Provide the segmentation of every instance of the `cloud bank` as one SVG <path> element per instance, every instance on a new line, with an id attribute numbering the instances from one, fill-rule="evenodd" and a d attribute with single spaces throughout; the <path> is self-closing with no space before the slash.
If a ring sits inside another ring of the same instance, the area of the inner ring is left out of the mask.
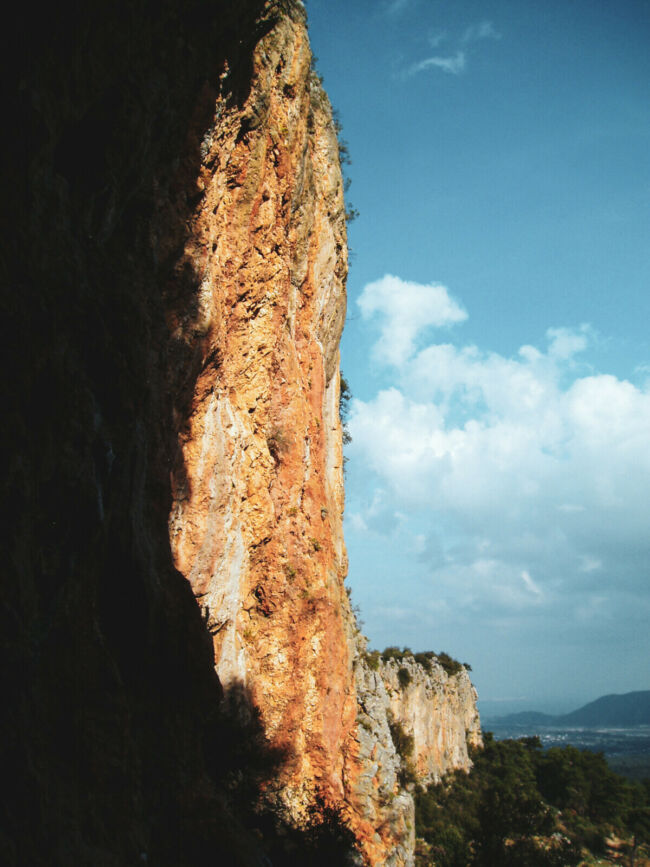
<path id="1" fill-rule="evenodd" d="M 584 626 L 628 624 L 650 615 L 648 576 L 650 532 L 647 498 L 650 487 L 650 388 L 591 369 L 581 358 L 597 339 L 589 326 L 548 328 L 544 347 L 524 346 L 511 358 L 470 345 L 425 341 L 432 328 L 446 329 L 467 319 L 467 313 L 442 285 L 420 285 L 388 275 L 366 286 L 358 302 L 363 318 L 379 329 L 373 352 L 376 361 L 384 364 L 389 384 L 368 401 L 354 400 L 349 425 L 353 439 L 351 454 L 367 474 L 370 506 L 351 515 L 351 525 L 357 533 L 400 533 L 400 543 L 419 564 L 421 579 L 435 587 L 436 604 L 457 617 L 478 612 L 506 623 L 543 613 L 551 630 Z"/>
<path id="2" fill-rule="evenodd" d="M 392 365 L 401 366 L 413 353 L 416 339 L 428 326 L 447 327 L 467 319 L 467 314 L 449 294 L 445 287 L 439 284 L 424 285 L 404 280 L 391 275 L 386 275 L 379 280 L 366 285 L 357 303 L 365 320 L 373 319 L 379 323 L 380 335 L 374 350 L 376 358 Z"/>

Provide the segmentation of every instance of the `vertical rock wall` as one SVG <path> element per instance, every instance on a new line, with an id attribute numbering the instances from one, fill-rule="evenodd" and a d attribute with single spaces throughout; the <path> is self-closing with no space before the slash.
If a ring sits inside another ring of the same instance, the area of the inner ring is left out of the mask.
<path id="1" fill-rule="evenodd" d="M 412 865 L 414 803 L 399 781 L 400 762 L 388 729 L 389 710 L 399 714 L 389 675 L 368 668 L 343 584 L 347 565 L 342 533 L 343 496 L 338 344 L 345 313 L 346 244 L 343 190 L 330 105 L 312 68 L 303 5 L 295 0 L 104 2 L 81 6 L 64 0 L 36 20 L 22 7 L 15 59 L 6 54 L 11 135 L 1 168 L 5 202 L 0 269 L 3 284 L 5 453 L 10 458 L 3 488 L 4 528 L 9 539 L 0 611 L 2 661 L 0 859 L 10 865 L 125 864 L 260 864 L 262 856 L 231 799 L 233 779 L 253 778 L 245 809 L 265 804 L 286 831 L 332 815 L 352 829 L 366 865 Z M 240 732 L 251 732 L 273 770 L 255 776 L 248 765 Z"/>
<path id="2" fill-rule="evenodd" d="M 310 52 L 299 4 L 255 48 L 251 94 L 243 108 L 228 108 L 228 69 L 223 72 L 212 125 L 205 131 L 191 234 L 177 270 L 188 264 L 201 275 L 196 310 L 178 309 L 170 317 L 171 338 L 201 351 L 201 369 L 180 434 L 182 471 L 176 475 L 170 534 L 177 564 L 192 585 L 214 638 L 216 667 L 225 686 L 236 681 L 264 691 L 264 678 L 289 691 L 266 722 L 271 733 L 287 727 L 288 697 L 308 694 L 308 684 L 295 682 L 300 673 L 322 669 L 317 660 L 334 649 L 323 647 L 319 619 L 336 622 L 340 640 L 343 635 L 342 579 L 346 567 L 341 525 L 343 504 L 342 463 L 338 409 L 338 343 L 345 314 L 344 286 L 347 269 L 344 210 L 337 142 L 326 97 L 310 67 Z M 291 648 L 277 645 L 278 636 L 292 634 Z M 301 624 L 311 624 L 303 635 Z"/>
<path id="3" fill-rule="evenodd" d="M 347 257 L 343 187 L 330 104 L 312 67 L 303 5 L 290 1 L 253 51 L 250 91 L 244 105 L 232 104 L 229 68 L 222 69 L 211 123 L 200 135 L 201 162 L 189 234 L 174 273 L 191 268 L 201 285 L 194 305 L 170 304 L 169 331 L 180 352 L 198 360 L 198 374 L 179 429 L 179 448 L 169 529 L 175 564 L 190 582 L 213 640 L 216 670 L 235 714 L 257 713 L 268 749 L 283 755 L 274 782 L 266 780 L 264 797 L 290 824 L 306 823 L 315 805 L 333 810 L 353 829 L 365 861 L 371 864 L 411 864 L 414 838 L 413 798 L 399 785 L 400 762 L 390 735 L 388 719 L 400 719 L 417 732 L 418 768 L 423 781 L 435 780 L 450 767 L 469 767 L 464 726 L 473 700 L 468 678 L 443 684 L 443 671 L 420 677 L 408 695 L 394 693 L 389 665 L 378 675 L 365 668 L 343 580 L 347 567 L 342 531 L 343 493 L 338 347 L 344 317 Z"/>
<path id="4" fill-rule="evenodd" d="M 412 795 L 400 783 L 404 764 L 395 747 L 390 727 L 392 721 L 388 693 L 380 671 L 369 666 L 365 657 L 365 640 L 360 638 L 355 667 L 355 679 L 357 698 L 357 715 L 356 760 L 358 764 L 358 772 L 354 778 L 354 800 L 360 805 L 364 816 L 386 835 L 390 835 L 394 842 L 386 857 L 385 865 L 406 865 L 412 867 L 415 842 L 415 813 Z"/>
<path id="5" fill-rule="evenodd" d="M 171 338 L 201 352 L 201 368 L 180 435 L 181 451 L 169 527 L 176 565 L 190 582 L 214 641 L 216 668 L 224 688 L 242 687 L 261 711 L 267 738 L 288 751 L 292 796 L 318 785 L 341 793 L 341 745 L 355 719 L 349 677 L 345 595 L 342 585 L 346 564 L 341 527 L 343 503 L 341 439 L 338 412 L 338 342 L 345 314 L 346 243 L 344 206 L 336 138 L 327 99 L 310 67 L 311 58 L 300 4 L 289 4 L 289 11 L 255 47 L 250 97 L 242 108 L 229 106 L 229 72 L 223 71 L 212 125 L 204 132 L 192 231 L 177 270 L 189 261 L 201 280 L 196 310 L 173 310 L 170 320 Z"/>
<path id="6" fill-rule="evenodd" d="M 271 21 L 258 0 L 229 3 L 224 0 L 100 0 L 84 4 L 62 0 L 39 8 L 19 4 L 6 19 L 2 71 L 6 133 L 2 136 L 0 238 L 3 485 L 2 489 L 3 567 L 0 579 L 0 863 L 17 867 L 149 864 L 190 867 L 213 860 L 222 864 L 260 864 L 259 848 L 223 804 L 221 768 L 209 748 L 220 737 L 219 715 L 223 692 L 213 668 L 213 649 L 189 585 L 172 564 L 167 521 L 171 504 L 170 470 L 178 448 L 174 418 L 180 423 L 196 372 L 192 359 L 170 344 L 163 288 L 174 282 L 173 264 L 188 235 L 200 155 L 192 130 L 206 128 L 214 106 L 210 92 L 227 62 L 236 81 L 232 101 L 242 104 L 249 90 L 251 53 Z M 188 300 L 199 290 L 190 270 L 174 283 Z"/>
<path id="7" fill-rule="evenodd" d="M 175 270 L 190 268 L 199 275 L 200 291 L 191 311 L 183 304 L 171 309 L 169 331 L 182 352 L 199 358 L 199 370 L 179 438 L 180 447 L 169 526 L 175 565 L 189 580 L 214 643 L 216 669 L 229 699 L 258 714 L 268 747 L 284 756 L 275 781 L 266 783 L 266 796 L 289 822 L 306 822 L 315 804 L 330 808 L 352 827 L 368 864 L 409 864 L 412 832 L 411 796 L 401 797 L 394 771 L 388 773 L 380 796 L 358 783 L 368 772 L 358 729 L 355 674 L 356 630 L 343 583 L 347 566 L 342 530 L 343 488 L 339 390 L 338 345 L 345 315 L 347 260 L 344 201 L 337 140 L 329 102 L 313 69 L 302 4 L 286 3 L 283 15 L 255 47 L 250 94 L 244 106 L 232 105 L 228 68 L 222 71 L 213 120 L 200 139 L 202 160 L 189 237 Z M 387 767 L 396 762 L 390 737 L 385 744 Z"/>
<path id="8" fill-rule="evenodd" d="M 412 736 L 414 743 L 412 762 L 419 782 L 425 785 L 439 781 L 445 773 L 459 769 L 470 770 L 471 764 L 467 746 L 482 746 L 480 719 L 476 705 L 477 695 L 465 668 L 454 674 L 449 674 L 433 660 L 427 668 L 406 655 L 400 662 L 393 659 L 379 663 L 379 676 L 386 690 L 389 716 L 393 721 L 400 723 L 405 733 Z M 399 671 L 402 667 L 409 673 L 409 684 L 400 684 Z"/>

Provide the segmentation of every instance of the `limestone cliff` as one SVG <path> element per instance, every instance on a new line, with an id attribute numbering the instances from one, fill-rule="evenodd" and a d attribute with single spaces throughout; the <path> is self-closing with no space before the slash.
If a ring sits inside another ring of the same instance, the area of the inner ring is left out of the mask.
<path id="1" fill-rule="evenodd" d="M 312 67 L 303 5 L 295 0 L 178 0 L 78 3 L 64 0 L 34 21 L 27 6 L 18 10 L 15 57 L 5 53 L 6 113 L 13 134 L 5 138 L 0 268 L 3 290 L 4 447 L 8 468 L 2 491 L 7 546 L 0 612 L 2 658 L 0 860 L 11 865 L 234 864 L 313 863 L 413 864 L 413 805 L 390 731 L 390 714 L 413 728 L 422 758 L 417 767 L 427 780 L 464 761 L 461 730 L 472 730 L 470 682 L 414 673 L 410 690 L 397 694 L 390 664 L 375 671 L 368 665 L 343 584 L 347 566 L 342 533 L 343 496 L 338 344 L 345 313 L 346 243 L 343 189 L 329 102 Z"/>
<path id="2" fill-rule="evenodd" d="M 2 497 L 3 559 L 0 606 L 0 863 L 18 867 L 153 864 L 188 867 L 204 863 L 261 864 L 260 846 L 226 804 L 221 794 L 235 749 L 214 750 L 214 743 L 238 746 L 222 713 L 223 690 L 213 669 L 213 650 L 188 583 L 173 566 L 167 526 L 172 500 L 170 473 L 177 451 L 177 435 L 197 373 L 194 359 L 170 341 L 163 288 L 173 283 L 175 258 L 187 241 L 200 161 L 198 131 L 210 126 L 219 78 L 226 64 L 231 71 L 233 103 L 242 104 L 249 93 L 252 49 L 282 13 L 253 0 L 233 4 L 219 0 L 100 0 L 85 4 L 64 0 L 38 9 L 20 4 L 6 20 L 2 72 L 6 133 L 2 136 L 0 252 L 3 451 Z M 176 276 L 175 299 L 193 307 L 200 286 L 191 268 Z"/>
<path id="3" fill-rule="evenodd" d="M 482 746 L 480 720 L 476 705 L 477 695 L 466 670 L 462 668 L 456 673 L 447 673 L 441 665 L 433 659 L 425 666 L 408 655 L 399 661 L 392 659 L 379 662 L 378 674 L 386 690 L 389 718 L 401 725 L 405 733 L 413 737 L 413 766 L 419 782 L 425 785 L 439 781 L 445 773 L 458 769 L 470 770 L 471 765 L 467 746 Z M 400 682 L 399 670 L 404 669 L 409 675 Z"/>
<path id="4" fill-rule="evenodd" d="M 226 690 L 244 694 L 258 713 L 269 749 L 286 757 L 274 781 L 265 783 L 265 796 L 291 823 L 304 823 L 318 803 L 336 812 L 352 828 L 369 863 L 407 863 L 402 838 L 409 835 L 403 811 L 413 813 L 410 802 L 393 802 L 399 790 L 394 773 L 388 777 L 380 800 L 358 782 L 368 772 L 358 732 L 354 668 L 355 628 L 343 582 L 347 567 L 342 531 L 343 493 L 341 425 L 339 415 L 338 345 L 345 314 L 347 259 L 344 200 L 337 141 L 329 102 L 312 67 L 304 13 L 300 3 L 286 3 L 285 14 L 254 48 L 250 96 L 242 106 L 231 105 L 228 68 L 222 71 L 213 121 L 203 136 L 192 230 L 175 270 L 189 266 L 200 274 L 200 292 L 190 316 L 184 306 L 170 311 L 171 338 L 201 360 L 187 418 L 182 429 L 169 534 L 177 568 L 189 579 L 214 642 L 216 670 Z M 388 737 L 386 762 L 394 761 L 394 750 Z"/>
<path id="5" fill-rule="evenodd" d="M 341 439 L 338 412 L 338 343 L 345 313 L 346 244 L 343 193 L 329 103 L 309 65 L 311 58 L 301 8 L 297 3 L 255 47 L 250 98 L 241 108 L 228 106 L 228 69 L 223 72 L 212 125 L 205 131 L 191 235 L 176 268 L 180 272 L 187 263 L 199 271 L 201 283 L 195 310 L 175 309 L 170 316 L 171 338 L 201 355 L 201 370 L 194 387 L 189 415 L 180 433 L 179 471 L 175 475 L 170 534 L 177 567 L 189 579 L 214 639 L 216 669 L 224 687 L 236 682 L 251 688 L 255 703 L 264 702 L 264 725 L 270 737 L 292 738 L 298 730 L 309 731 L 316 750 L 312 756 L 300 745 L 300 762 L 309 761 L 334 738 L 345 715 L 347 656 L 342 581 L 346 568 L 341 523 L 343 504 Z M 325 766 L 298 768 L 300 778 L 329 777 Z M 328 668 L 343 674 L 343 681 L 331 680 L 329 694 L 321 677 Z"/>
<path id="6" fill-rule="evenodd" d="M 396 748 L 390 726 L 391 722 L 389 700 L 386 687 L 379 671 L 368 665 L 365 653 L 365 640 L 360 637 L 355 664 L 355 681 L 357 700 L 357 760 L 359 769 L 354 788 L 355 799 L 361 806 L 364 815 L 372 822 L 380 821 L 385 834 L 388 830 L 396 841 L 385 861 L 376 863 L 412 865 L 415 840 L 415 827 L 414 804 L 412 796 L 401 783 L 405 765 Z"/>

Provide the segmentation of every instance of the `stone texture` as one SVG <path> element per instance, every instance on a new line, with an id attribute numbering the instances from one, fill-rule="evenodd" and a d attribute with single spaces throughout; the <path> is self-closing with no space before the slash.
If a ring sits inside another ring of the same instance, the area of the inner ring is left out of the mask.
<path id="1" fill-rule="evenodd" d="M 301 824 L 317 802 L 335 809 L 354 830 L 368 864 L 407 864 L 402 851 L 403 821 L 389 822 L 385 802 L 402 797 L 412 822 L 412 803 L 397 790 L 392 742 L 384 737 L 389 772 L 379 796 L 356 782 L 367 776 L 364 736 L 358 732 L 355 684 L 356 629 L 343 583 L 347 566 L 342 530 L 343 488 L 339 388 L 338 345 L 345 314 L 347 258 L 343 188 L 330 104 L 312 67 L 301 4 L 288 4 L 285 16 L 259 42 L 254 53 L 250 94 L 244 106 L 231 106 L 228 69 L 221 74 L 213 121 L 201 141 L 202 162 L 190 235 L 175 270 L 190 267 L 199 274 L 201 290 L 190 316 L 184 305 L 168 317 L 172 339 L 200 362 L 187 420 L 182 430 L 169 528 L 176 566 L 191 584 L 214 642 L 216 670 L 225 690 L 244 688 L 256 709 L 270 750 L 281 750 L 286 758 L 275 782 L 266 784 L 266 797 L 288 821 Z"/>
<path id="2" fill-rule="evenodd" d="M 5 448 L 9 469 L 3 485 L 3 526 L 10 541 L 5 560 L 0 625 L 2 658 L 0 860 L 10 865 L 125 864 L 263 864 L 259 839 L 274 833 L 268 814 L 287 837 L 328 807 L 352 829 L 361 849 L 357 862 L 394 867 L 413 864 L 413 801 L 399 786 L 399 763 L 388 727 L 388 712 L 402 713 L 389 672 L 369 669 L 343 584 L 347 566 L 342 530 L 343 490 L 337 347 L 345 314 L 346 245 L 343 189 L 329 102 L 312 70 L 303 5 L 295 0 L 161 1 L 152 15 L 149 4 L 99 1 L 83 6 L 64 0 L 37 19 L 21 6 L 16 58 L 7 55 L 7 116 L 18 135 L 5 137 L 1 274 L 4 292 Z M 451 688 L 424 685 L 407 709 L 425 730 L 429 691 L 446 733 L 466 708 Z M 448 735 L 443 748 L 421 768 L 435 777 L 463 757 Z"/>
<path id="3" fill-rule="evenodd" d="M 172 563 L 167 523 L 171 502 L 170 469 L 196 372 L 191 357 L 180 355 L 170 342 L 163 289 L 173 281 L 175 254 L 186 242 L 199 163 L 194 130 L 206 129 L 214 104 L 209 91 L 227 62 L 236 83 L 232 102 L 242 103 L 249 89 L 251 51 L 271 22 L 261 2 L 100 0 L 86 4 L 63 0 L 44 8 L 16 7 L 7 21 L 2 73 L 7 129 L 0 168 L 3 203 L 1 225 L 3 457 L 2 491 L 3 563 L 0 599 L 0 863 L 17 867 L 150 864 L 184 867 L 207 863 L 260 865 L 259 845 L 223 803 L 223 770 L 208 748 L 223 735 L 219 719 L 223 691 L 214 672 L 212 646 L 190 588 Z M 190 271 L 175 286 L 188 302 L 200 288 Z M 153 243 L 155 230 L 171 256 Z"/>
<path id="4" fill-rule="evenodd" d="M 258 713 L 269 750 L 281 750 L 286 759 L 273 783 L 267 782 L 265 796 L 290 823 L 303 823 L 316 802 L 331 806 L 352 827 L 368 864 L 410 864 L 413 841 L 413 804 L 409 794 L 400 791 L 396 771 L 399 766 L 383 709 L 372 740 L 358 722 L 357 687 L 370 705 L 370 685 L 359 659 L 356 628 L 343 582 L 347 567 L 342 531 L 343 491 L 339 391 L 338 344 L 345 313 L 346 246 L 343 189 L 330 104 L 311 68 L 311 55 L 300 4 L 289 4 L 283 18 L 261 39 L 254 52 L 250 93 L 243 106 L 232 106 L 227 69 L 221 75 L 212 124 L 201 137 L 202 164 L 189 236 L 175 272 L 191 266 L 202 287 L 190 316 L 185 304 L 170 312 L 170 335 L 186 355 L 201 359 L 185 425 L 182 429 L 169 526 L 176 567 L 189 579 L 214 642 L 216 670 L 226 691 L 244 689 Z"/>
<path id="5" fill-rule="evenodd" d="M 365 659 L 365 639 L 359 637 L 355 669 L 358 708 L 357 713 L 357 738 L 358 746 L 356 758 L 360 770 L 354 779 L 354 800 L 362 805 L 363 814 L 377 830 L 377 836 L 372 842 L 379 844 L 383 836 L 393 841 L 383 861 L 377 861 L 388 865 L 413 865 L 413 854 L 415 842 L 415 827 L 414 804 L 411 794 L 400 786 L 399 779 L 401 760 L 395 749 L 389 726 L 391 720 L 389 696 L 381 672 L 370 667 Z"/>
<path id="6" fill-rule="evenodd" d="M 440 780 L 447 772 L 459 769 L 468 770 L 472 767 L 467 746 L 482 747 L 480 720 L 476 704 L 477 696 L 466 669 L 449 676 L 440 665 L 433 660 L 430 671 L 407 655 L 401 662 L 393 659 L 379 663 L 379 676 L 386 690 L 389 717 L 401 724 L 405 732 L 414 738 L 413 764 L 419 781 L 426 785 Z M 404 687 L 399 684 L 398 672 L 403 666 L 410 674 L 410 683 Z"/>

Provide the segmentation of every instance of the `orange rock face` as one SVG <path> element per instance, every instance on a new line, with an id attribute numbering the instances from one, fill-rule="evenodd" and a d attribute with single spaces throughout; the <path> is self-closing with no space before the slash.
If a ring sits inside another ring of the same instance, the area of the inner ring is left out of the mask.
<path id="1" fill-rule="evenodd" d="M 137 863 L 192 867 L 200 863 L 260 865 L 264 851 L 313 851 L 336 818 L 353 831 L 361 854 L 332 859 L 332 864 L 413 865 L 413 797 L 400 786 L 400 761 L 390 734 L 388 686 L 369 666 L 343 584 L 345 569 L 338 346 L 344 316 L 347 261 L 343 192 L 332 112 L 312 64 L 300 0 L 218 0 L 208 5 L 165 0 L 154 17 L 135 3 L 126 24 L 118 4 L 100 1 L 83 6 L 67 3 L 36 23 L 23 11 L 20 33 L 30 33 L 30 53 L 10 64 L 8 112 L 15 120 L 3 186 L 12 228 L 5 258 L 8 391 L 7 553 L 0 627 L 5 655 L 0 760 L 5 795 L 0 848 L 10 864 Z M 336 845 L 348 848 L 349 837 L 334 821 Z"/>
<path id="2" fill-rule="evenodd" d="M 287 756 L 272 795 L 286 816 L 299 823 L 317 798 L 340 810 L 363 842 L 369 863 L 382 864 L 392 842 L 376 834 L 376 823 L 363 818 L 350 792 L 359 770 L 355 737 L 357 706 L 353 672 L 354 624 L 343 582 L 347 566 L 342 530 L 343 494 L 341 426 L 339 416 L 339 340 L 344 320 L 347 255 L 343 187 L 330 105 L 313 70 L 303 13 L 297 3 L 258 43 L 253 59 L 251 90 L 243 105 L 234 105 L 229 95 L 229 71 L 224 68 L 212 126 L 200 141 L 202 164 L 190 240 L 178 265 L 202 274 L 197 308 L 170 316 L 171 338 L 201 352 L 201 370 L 194 390 L 189 422 L 179 437 L 182 457 L 174 477 L 175 500 L 168 524 L 176 566 L 189 579 L 213 638 L 216 669 L 225 690 L 243 687 L 258 710 L 268 743 Z"/>
<path id="3" fill-rule="evenodd" d="M 288 1 L 255 46 L 247 96 L 236 98 L 229 68 L 222 69 L 212 125 L 195 133 L 202 160 L 188 240 L 175 269 L 179 283 L 187 269 L 201 285 L 191 305 L 169 303 L 170 337 L 198 369 L 179 435 L 179 458 L 173 474 L 174 501 L 168 524 L 175 566 L 189 580 L 213 639 L 216 669 L 227 696 L 246 696 L 258 716 L 268 747 L 284 756 L 275 780 L 266 783 L 265 797 L 284 820 L 300 827 L 316 805 L 331 807 L 354 832 L 364 863 L 396 867 L 413 864 L 414 829 L 412 796 L 399 786 L 399 760 L 389 732 L 386 688 L 363 663 L 363 647 L 343 584 L 347 565 L 342 529 L 343 493 L 342 435 L 339 414 L 339 341 L 344 321 L 347 266 L 345 209 L 337 140 L 330 104 L 313 69 L 302 4 Z"/>

